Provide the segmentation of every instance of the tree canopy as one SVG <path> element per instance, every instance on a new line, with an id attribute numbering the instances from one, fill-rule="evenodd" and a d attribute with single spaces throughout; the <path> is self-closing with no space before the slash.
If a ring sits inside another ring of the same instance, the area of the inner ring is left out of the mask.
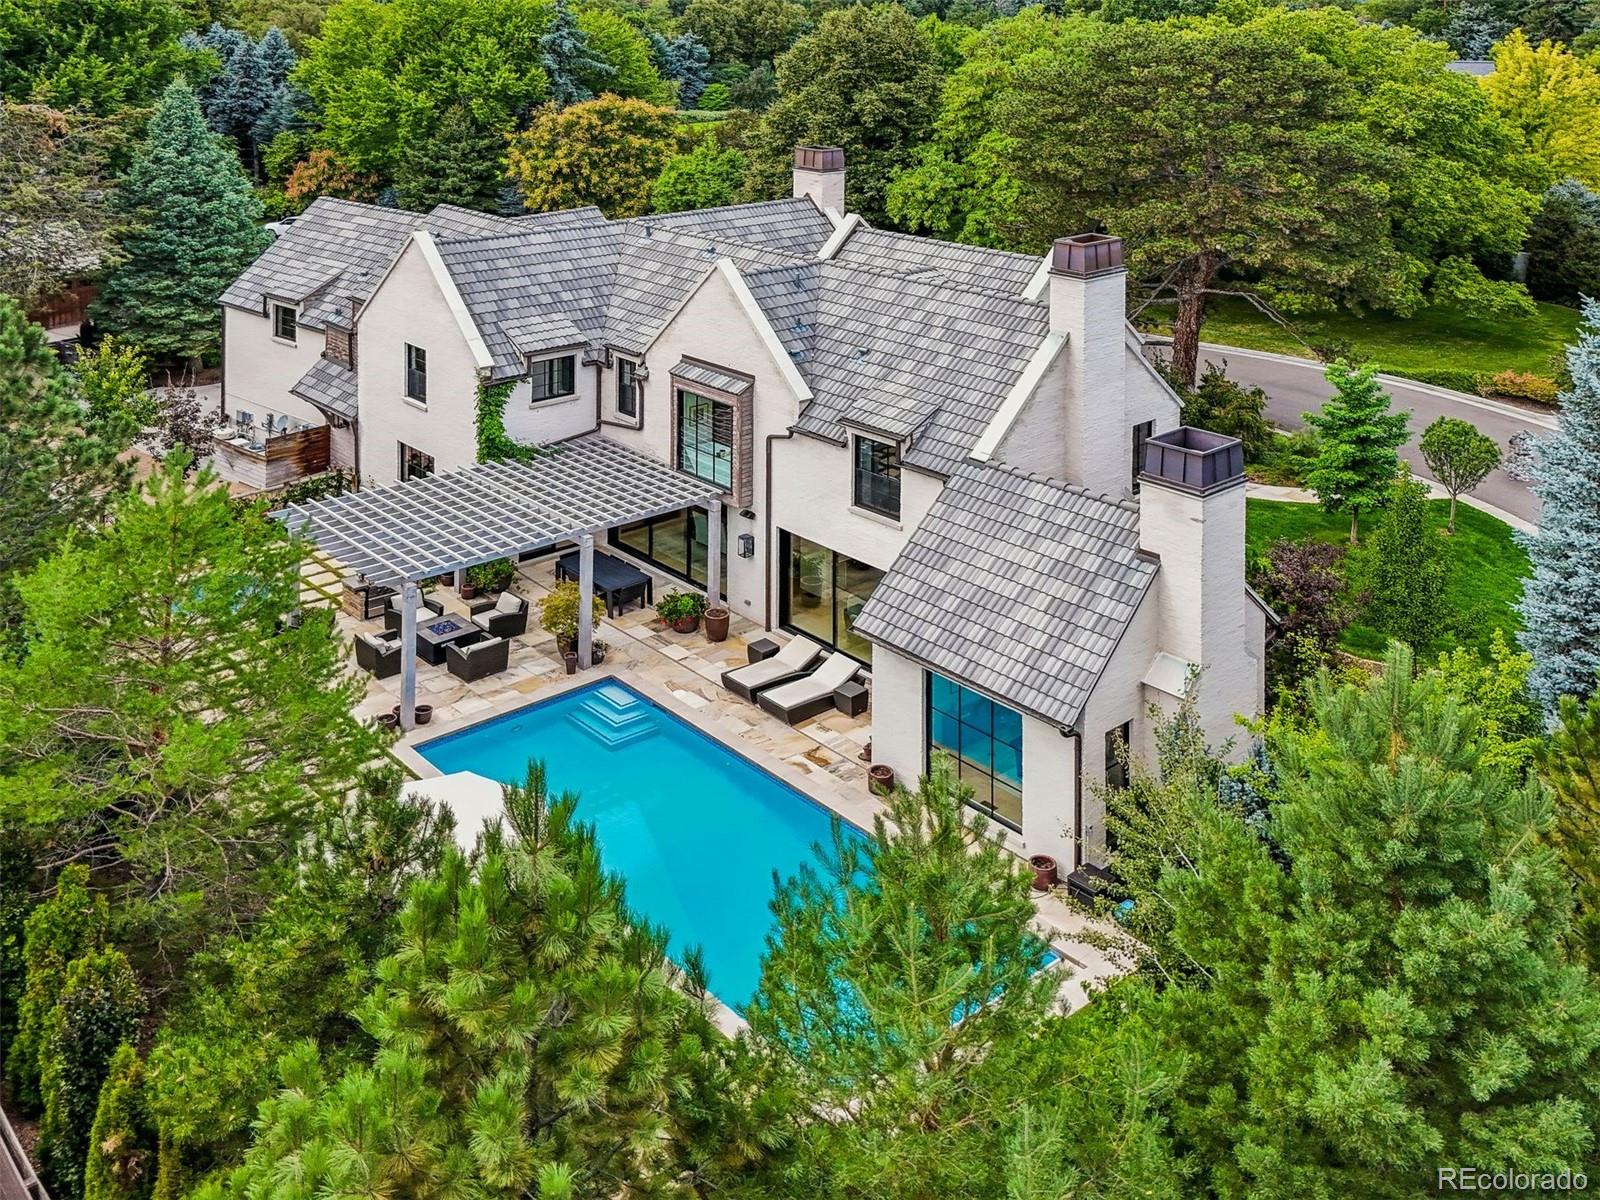
<path id="1" fill-rule="evenodd" d="M 534 211 L 550 211 L 595 204 L 610 218 L 636 217 L 649 210 L 652 185 L 677 148 L 677 127 L 671 110 L 641 100 L 604 96 L 562 109 L 552 105 L 538 112 L 525 131 L 511 137 L 508 158 L 510 173 L 518 183 L 525 203 Z"/>
<path id="2" fill-rule="evenodd" d="M 206 58 L 180 46 L 176 38 L 191 24 L 184 5 L 177 0 L 31 0 L 0 6 L 0 94 L 14 101 L 33 101 L 61 109 L 83 109 L 104 116 L 123 108 L 150 104 L 175 77 L 184 72 L 204 73 Z"/>

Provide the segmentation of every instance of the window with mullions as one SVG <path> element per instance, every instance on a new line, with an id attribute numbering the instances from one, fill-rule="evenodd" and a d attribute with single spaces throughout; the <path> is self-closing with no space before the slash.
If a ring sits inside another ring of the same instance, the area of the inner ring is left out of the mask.
<path id="1" fill-rule="evenodd" d="M 573 395 L 575 391 L 575 356 L 569 355 L 564 357 L 533 363 L 530 371 L 533 403 Z"/>
<path id="2" fill-rule="evenodd" d="M 678 393 L 678 422 L 677 441 L 679 470 L 726 490 L 732 487 L 734 428 L 733 406 L 681 389 Z"/>
<path id="3" fill-rule="evenodd" d="M 899 449 L 895 444 L 877 441 L 864 437 L 857 437 L 854 480 L 854 504 L 859 507 L 898 520 L 901 510 L 901 473 Z"/>
<path id="4" fill-rule="evenodd" d="M 405 395 L 409 398 L 423 404 L 427 403 L 427 369 L 425 349 L 409 344 L 405 344 Z"/>
<path id="5" fill-rule="evenodd" d="M 609 530 L 608 540 L 613 544 L 678 577 L 704 587 L 706 582 L 708 515 L 704 508 L 697 506 Z M 728 520 L 725 511 L 720 525 L 719 572 L 725 588 L 728 577 L 727 551 Z"/>
<path id="6" fill-rule="evenodd" d="M 1020 831 L 1022 820 L 1022 722 L 1019 714 L 943 676 L 930 672 L 928 676 L 928 722 L 930 754 L 940 749 L 953 758 L 960 780 L 975 790 L 970 803 L 1005 826 Z"/>
<path id="7" fill-rule="evenodd" d="M 616 371 L 617 392 L 616 397 L 616 407 L 619 415 L 631 419 L 638 418 L 637 371 L 637 364 L 630 360 L 618 357 Z"/>
<path id="8" fill-rule="evenodd" d="M 292 343 L 297 342 L 297 319 L 296 310 L 292 307 L 281 305 L 273 305 L 274 325 L 274 334 L 278 339 Z"/>

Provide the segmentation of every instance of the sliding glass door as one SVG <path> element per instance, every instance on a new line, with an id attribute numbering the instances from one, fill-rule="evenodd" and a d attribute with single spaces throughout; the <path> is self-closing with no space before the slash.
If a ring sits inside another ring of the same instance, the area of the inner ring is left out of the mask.
<path id="1" fill-rule="evenodd" d="M 703 587 L 706 582 L 708 515 L 704 508 L 697 506 L 611 530 L 607 540 L 667 572 Z M 721 523 L 722 539 L 720 548 L 721 576 L 725 591 L 728 577 L 726 553 L 727 519 L 725 514 Z"/>
<path id="2" fill-rule="evenodd" d="M 783 572 L 780 621 L 784 626 L 869 664 L 871 660 L 871 644 L 854 632 L 854 622 L 885 572 L 787 531 L 780 531 L 780 556 Z"/>

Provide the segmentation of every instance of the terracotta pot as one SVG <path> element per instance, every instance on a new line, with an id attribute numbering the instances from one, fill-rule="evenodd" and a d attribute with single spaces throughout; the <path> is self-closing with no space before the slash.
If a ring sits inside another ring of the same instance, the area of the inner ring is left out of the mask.
<path id="1" fill-rule="evenodd" d="M 706 635 L 709 641 L 718 642 L 725 640 L 728 636 L 731 617 L 729 610 L 724 606 L 719 606 L 708 607 L 704 613 L 704 622 Z"/>
<path id="2" fill-rule="evenodd" d="M 1034 872 L 1033 889 L 1043 892 L 1049 892 L 1058 882 L 1058 869 L 1056 859 L 1047 855 L 1040 854 L 1029 857 L 1029 863 Z"/>
<path id="3" fill-rule="evenodd" d="M 479 590 L 476 585 L 469 582 L 464 582 L 459 590 L 459 594 L 463 600 L 474 599 L 478 594 Z"/>
<path id="4" fill-rule="evenodd" d="M 673 619 L 671 626 L 675 632 L 683 634 L 691 634 L 698 628 L 700 620 L 699 616 L 687 616 Z"/>
<path id="5" fill-rule="evenodd" d="M 892 792 L 895 781 L 895 775 L 892 768 L 884 764 L 875 764 L 869 767 L 868 775 L 869 779 L 869 791 L 873 794 L 879 796 L 887 796 Z"/>

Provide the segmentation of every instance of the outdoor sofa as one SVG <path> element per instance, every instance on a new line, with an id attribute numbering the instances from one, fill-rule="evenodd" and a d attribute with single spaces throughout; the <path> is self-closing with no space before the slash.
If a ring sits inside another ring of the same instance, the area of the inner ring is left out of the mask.
<path id="1" fill-rule="evenodd" d="M 384 609 L 384 624 L 386 632 L 399 632 L 402 628 L 403 615 L 402 594 L 398 593 L 390 597 Z M 443 604 L 422 595 L 419 600 L 418 624 L 427 619 L 422 616 L 423 609 L 437 616 L 442 616 L 444 612 Z"/>
<path id="2" fill-rule="evenodd" d="M 529 600 L 506 590 L 497 596 L 471 602 L 470 609 L 472 622 L 489 636 L 503 638 L 526 634 L 529 614 Z"/>
<path id="3" fill-rule="evenodd" d="M 398 636 L 384 636 L 367 633 L 358 633 L 354 640 L 356 661 L 359 667 L 379 679 L 390 677 L 399 673 L 401 669 L 401 649 Z"/>
<path id="4" fill-rule="evenodd" d="M 445 660 L 448 672 L 468 683 L 507 670 L 509 663 L 510 641 L 495 635 L 465 646 L 452 642 L 445 647 Z"/>
<path id="5" fill-rule="evenodd" d="M 798 635 L 791 638 L 773 657 L 725 671 L 721 677 L 722 684 L 728 690 L 748 701 L 754 702 L 758 691 L 801 677 L 823 653 L 821 646 L 807 638 Z"/>
<path id="6" fill-rule="evenodd" d="M 813 717 L 834 706 L 834 690 L 851 681 L 861 671 L 861 664 L 843 653 L 835 652 L 817 669 L 804 677 L 763 690 L 755 699 L 763 709 L 791 724 Z"/>

